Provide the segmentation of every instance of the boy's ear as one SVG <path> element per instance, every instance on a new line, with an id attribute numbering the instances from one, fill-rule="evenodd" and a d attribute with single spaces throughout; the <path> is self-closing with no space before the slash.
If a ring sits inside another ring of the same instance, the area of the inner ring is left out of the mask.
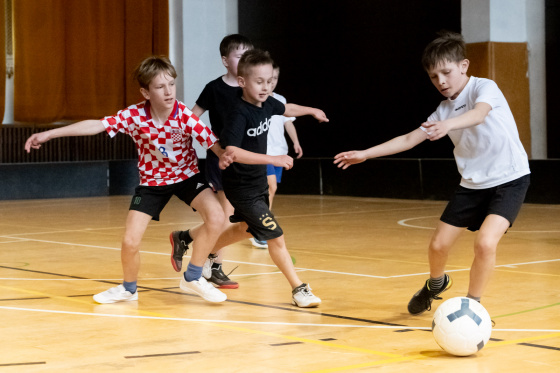
<path id="1" fill-rule="evenodd" d="M 244 88 L 245 86 L 245 81 L 243 77 L 242 76 L 238 76 L 237 78 L 238 84 L 241 88 Z"/>
<path id="2" fill-rule="evenodd" d="M 469 66 L 470 65 L 470 61 L 468 59 L 464 59 L 460 64 L 462 74 L 466 74 Z"/>
<path id="3" fill-rule="evenodd" d="M 140 88 L 140 91 L 143 97 L 147 100 L 149 100 L 149 91 L 144 88 Z"/>
<path id="4" fill-rule="evenodd" d="M 225 67 L 227 68 L 228 67 L 227 58 L 226 56 L 222 56 L 222 62 L 224 66 Z"/>

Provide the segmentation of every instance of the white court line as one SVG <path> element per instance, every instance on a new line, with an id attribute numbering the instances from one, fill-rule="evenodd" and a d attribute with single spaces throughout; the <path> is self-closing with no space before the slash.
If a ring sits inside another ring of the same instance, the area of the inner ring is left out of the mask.
<path id="1" fill-rule="evenodd" d="M 298 271 L 305 271 L 336 274 L 353 276 L 362 277 L 383 279 L 405 277 L 419 276 L 429 274 L 429 272 L 407 274 L 387 276 L 380 276 L 345 272 L 322 270 L 298 267 L 294 267 Z M 116 248 L 92 245 L 78 244 L 45 240 L 29 239 L 23 239 L 29 241 L 51 243 L 57 244 L 88 247 L 99 248 L 117 251 L 121 250 L 120 248 Z M 547 260 L 530 262 L 506 264 L 495 266 L 498 267 L 506 267 L 555 262 L 560 261 L 560 259 L 551 259 Z M 278 268 L 273 264 L 269 264 L 249 262 L 229 260 L 224 260 L 225 262 L 232 263 Z M 170 255 L 167 253 L 153 252 L 147 251 L 140 251 L 141 253 L 159 255 Z M 449 270 L 446 272 L 457 272 L 470 270 L 470 268 L 463 269 Z"/>
<path id="2" fill-rule="evenodd" d="M 407 227 L 421 229 L 435 230 L 435 227 L 427 227 L 416 225 L 408 224 L 407 222 L 412 220 L 416 220 L 428 218 L 439 218 L 439 216 L 421 216 L 423 217 L 418 217 L 403 219 L 398 221 L 397 224 Z M 508 230 L 508 233 L 560 233 L 560 231 L 558 230 L 529 230 L 525 231 L 517 230 Z"/>
<path id="3" fill-rule="evenodd" d="M 107 317 L 122 318 L 173 321 L 198 322 L 211 323 L 246 324 L 254 325 L 299 326 L 325 327 L 348 328 L 379 329 L 394 329 L 399 330 L 403 329 L 420 330 L 431 330 L 431 327 L 392 326 L 386 325 L 358 325 L 336 324 L 295 323 L 279 322 L 266 322 L 248 321 L 228 320 L 179 318 L 169 317 L 148 316 L 134 315 L 108 314 L 68 311 L 50 310 L 0 306 L 0 309 L 8 310 L 34 312 L 75 315 L 84 316 Z M 527 332 L 550 333 L 555 333 L 560 332 L 560 330 L 550 329 L 493 329 L 493 331 L 512 332 Z"/>

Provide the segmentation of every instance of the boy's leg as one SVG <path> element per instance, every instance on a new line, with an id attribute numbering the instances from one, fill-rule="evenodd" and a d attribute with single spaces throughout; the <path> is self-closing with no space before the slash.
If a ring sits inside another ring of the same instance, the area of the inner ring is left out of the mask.
<path id="1" fill-rule="evenodd" d="M 136 290 L 136 286 L 140 265 L 140 255 L 139 251 L 141 240 L 152 217 L 145 213 L 134 210 L 130 210 L 127 217 L 125 231 L 121 248 L 121 260 L 123 271 L 123 284 L 119 285 L 108 290 L 94 295 L 94 300 L 99 303 L 112 303 L 124 301 L 134 301 L 138 299 L 138 295 Z"/>
<path id="2" fill-rule="evenodd" d="M 280 236 L 280 237 L 268 240 L 269 246 L 269 253 L 273 261 L 285 276 L 292 288 L 292 303 L 297 306 L 305 308 L 310 307 L 315 307 L 320 305 L 321 299 L 315 296 L 311 291 L 311 289 L 308 284 L 304 284 L 299 278 L 296 271 L 291 257 L 285 244 L 284 235 Z"/>
<path id="3" fill-rule="evenodd" d="M 431 304 L 434 299 L 441 299 L 439 295 L 451 287 L 452 281 L 450 277 L 444 273 L 449 252 L 451 248 L 457 240 L 465 228 L 461 228 L 439 221 L 430 243 L 428 253 L 430 268 L 430 277 L 419 291 L 415 293 L 408 305 L 408 312 L 414 315 L 418 315 L 426 311 L 431 309 Z"/>
<path id="4" fill-rule="evenodd" d="M 497 246 L 500 240 L 510 226 L 510 222 L 502 216 L 490 214 L 485 219 L 475 239 L 474 250 L 475 257 L 470 272 L 470 279 L 468 295 L 479 300 L 495 268 Z"/>
<path id="5" fill-rule="evenodd" d="M 270 207 L 272 210 L 272 205 L 278 186 L 277 179 L 275 174 L 267 176 L 269 188 L 269 195 Z"/>
<path id="6" fill-rule="evenodd" d="M 194 233 L 193 251 L 187 269 L 181 279 L 180 288 L 186 292 L 196 294 L 200 296 L 204 299 L 211 302 L 222 302 L 226 300 L 227 296 L 212 285 L 208 283 L 202 275 L 203 266 L 215 244 L 218 237 L 222 230 L 224 218 L 223 211 L 214 193 L 208 188 L 198 194 L 191 202 L 191 206 L 199 212 L 204 222 L 202 225 L 198 226 Z"/>

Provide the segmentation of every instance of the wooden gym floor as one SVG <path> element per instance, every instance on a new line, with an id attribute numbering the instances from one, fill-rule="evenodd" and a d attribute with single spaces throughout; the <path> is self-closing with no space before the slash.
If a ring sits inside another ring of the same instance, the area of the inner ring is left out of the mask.
<path id="1" fill-rule="evenodd" d="M 516 223 L 499 245 L 496 271 L 482 302 L 496 323 L 490 343 L 475 356 L 461 358 L 450 356 L 439 348 L 430 332 L 433 310 L 417 317 L 407 314 L 406 304 L 427 278 L 427 243 L 446 202 L 360 198 L 279 195 L 273 209 L 284 230 L 291 255 L 303 281 L 308 282 L 324 303 L 317 309 L 298 309 L 291 305 L 290 286 L 271 261 L 267 251 L 251 247 L 248 240 L 229 247 L 224 267 L 227 272 L 238 267 L 230 276 L 241 284 L 239 289 L 226 291 L 229 301 L 215 305 L 179 290 L 179 276 L 170 265 L 169 231 L 191 227 L 200 222 L 199 216 L 174 197 L 164 211 L 160 222 L 151 222 L 143 241 L 139 301 L 109 305 L 96 305 L 91 296 L 121 282 L 120 243 L 130 198 L 125 196 L 75 199 L 0 201 L 0 372 L 341 372 L 345 371 L 406 372 L 560 372 L 560 205 L 524 205 Z M 444 294 L 444 299 L 466 295 L 474 234 L 466 231 L 449 257 L 448 272 L 454 279 L 454 287 Z"/>

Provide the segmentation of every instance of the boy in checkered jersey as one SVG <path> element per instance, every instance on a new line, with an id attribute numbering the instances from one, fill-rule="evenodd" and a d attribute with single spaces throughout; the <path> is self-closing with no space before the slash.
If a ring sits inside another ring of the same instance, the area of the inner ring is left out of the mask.
<path id="1" fill-rule="evenodd" d="M 430 242 L 428 253 L 430 276 L 419 291 L 414 294 L 408 305 L 409 314 L 417 315 L 431 309 L 431 301 L 441 299 L 440 294 L 452 287 L 452 279 L 444 271 L 450 249 L 464 230 L 478 231 L 474 244 L 474 258 L 471 268 L 467 296 L 479 302 L 495 267 L 497 245 L 509 227 L 513 224 L 520 209 L 530 182 L 530 171 L 527 155 L 520 141 L 515 121 L 505 97 L 494 81 L 466 75 L 470 61 L 465 58 L 465 43 L 461 34 L 444 32 L 424 49 L 422 63 L 433 84 L 446 99 L 442 101 L 434 113 L 418 129 L 366 150 L 345 152 L 336 155 L 334 163 L 345 169 L 351 165 L 362 162 L 368 159 L 398 153 L 409 149 L 428 139 L 433 142 L 448 134 L 454 144 L 454 155 L 462 180 L 443 213 Z"/>
<path id="2" fill-rule="evenodd" d="M 201 117 L 208 110 L 212 131 L 219 137 L 226 124 L 226 117 L 229 111 L 241 95 L 241 90 L 237 81 L 237 67 L 239 60 L 246 50 L 253 49 L 253 43 L 246 37 L 239 34 L 232 34 L 223 38 L 219 47 L 222 62 L 227 71 L 225 74 L 208 83 L 199 96 L 192 110 L 197 117 Z M 207 180 L 219 199 L 226 217 L 224 221 L 224 230 L 231 224 L 227 217 L 233 214 L 233 207 L 226 197 L 222 186 L 222 171 L 218 166 L 219 158 L 214 152 L 207 152 L 205 167 L 205 175 Z M 222 265 L 223 249 L 218 251 L 212 261 L 211 268 L 205 268 L 202 275 L 217 287 L 221 288 L 234 289 L 239 287 L 238 283 L 232 280 L 223 272 Z M 180 260 L 192 241 L 191 236 L 196 235 L 197 227 L 182 232 L 178 231 L 172 232 L 171 238 L 174 249 L 174 259 Z M 186 238 L 183 240 L 179 239 L 179 235 Z"/>
<path id="3" fill-rule="evenodd" d="M 233 158 L 234 163 L 230 163 L 232 158 L 220 157 L 220 166 L 223 170 L 223 180 L 224 192 L 234 208 L 234 212 L 230 219 L 233 224 L 222 233 L 213 251 L 233 243 L 252 236 L 260 240 L 266 240 L 271 258 L 286 277 L 292 289 L 292 303 L 299 307 L 317 307 L 322 301 L 313 294 L 310 287 L 299 279 L 286 246 L 282 230 L 269 208 L 267 169 L 268 164 L 289 169 L 293 166 L 293 160 L 289 155 L 267 156 L 267 136 L 272 116 L 281 115 L 292 117 L 311 115 L 321 122 L 329 121 L 322 110 L 290 104 L 284 104 L 270 95 L 273 76 L 273 61 L 268 53 L 257 49 L 253 49 L 244 53 L 239 62 L 238 69 L 238 81 L 243 91 L 242 96 L 238 98 L 236 105 L 228 116 L 227 126 L 222 131 L 220 140 L 222 145 Z"/>
<path id="4" fill-rule="evenodd" d="M 223 302 L 228 297 L 206 281 L 201 275 L 203 265 L 222 230 L 225 217 L 218 200 L 199 172 L 197 155 L 192 145 L 193 139 L 206 148 L 222 154 L 223 150 L 217 143 L 217 139 L 212 131 L 181 102 L 176 100 L 175 69 L 166 57 L 153 56 L 141 61 L 135 72 L 135 77 L 141 86 L 140 91 L 146 101 L 129 107 L 101 120 L 86 120 L 67 126 L 31 135 L 25 145 L 25 150 L 39 149 L 43 143 L 56 137 L 93 135 L 106 131 L 112 138 L 119 132 L 131 135 L 137 147 L 139 158 L 138 165 L 140 177 L 140 184 L 135 191 L 127 218 L 121 250 L 121 258 L 124 275 L 122 284 L 95 295 L 94 300 L 99 303 L 111 303 L 138 300 L 137 281 L 140 264 L 139 245 L 151 219 L 159 221 L 160 213 L 173 194 L 199 212 L 204 222 L 196 232 L 196 240 L 188 267 L 181 279 L 180 288 L 186 292 L 196 294 L 211 302 Z"/>

